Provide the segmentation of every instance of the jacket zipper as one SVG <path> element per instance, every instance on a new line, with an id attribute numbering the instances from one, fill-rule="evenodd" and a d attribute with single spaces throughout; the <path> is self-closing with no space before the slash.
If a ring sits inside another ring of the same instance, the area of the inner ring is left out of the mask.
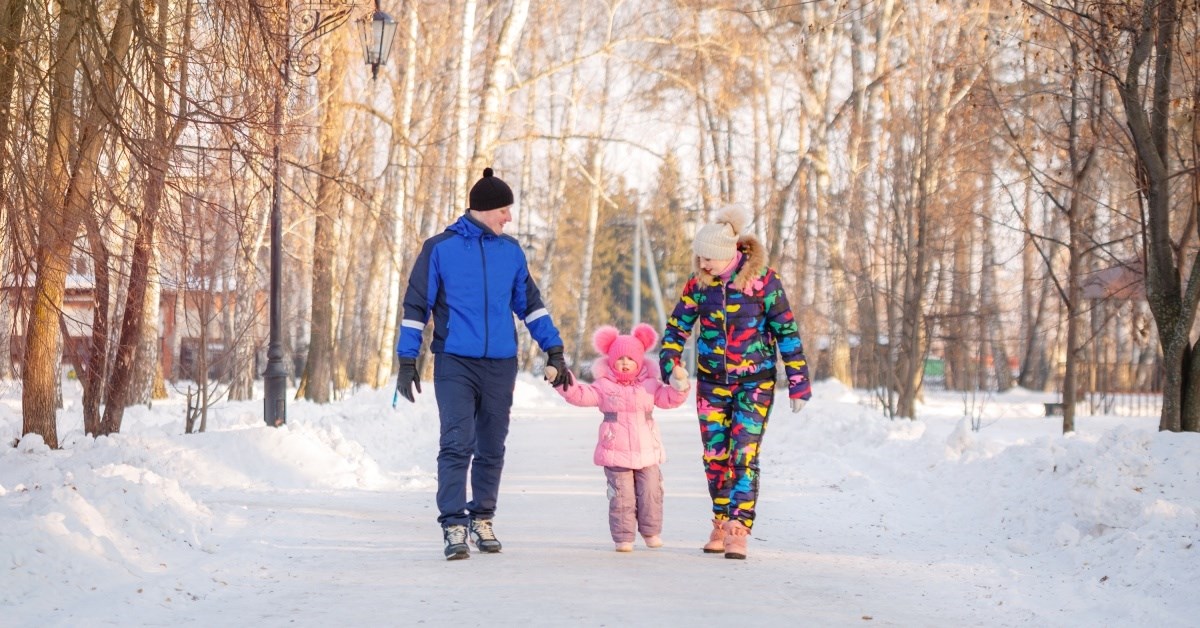
<path id="1" fill-rule="evenodd" d="M 728 337 L 729 315 L 727 308 L 727 300 L 728 294 L 727 290 L 728 284 L 722 279 L 722 309 L 723 313 L 722 320 L 724 345 L 722 354 L 724 367 L 724 383 L 729 385 L 730 381 L 728 370 L 728 355 L 729 339 Z"/>
<path id="2" fill-rule="evenodd" d="M 638 420 L 641 416 L 637 403 L 636 387 L 633 385 L 626 385 L 625 390 L 627 407 L 633 408 L 631 425 L 629 430 L 631 462 L 645 462 L 640 460 L 640 438 Z M 636 456 L 637 460 L 632 459 Z"/>
<path id="3" fill-rule="evenodd" d="M 487 359 L 488 353 L 490 328 L 489 324 L 490 314 L 488 310 L 488 281 L 486 255 L 484 248 L 484 238 L 481 234 L 479 242 L 480 247 L 483 281 L 483 309 L 484 329 L 485 333 L 484 338 L 483 357 Z"/>

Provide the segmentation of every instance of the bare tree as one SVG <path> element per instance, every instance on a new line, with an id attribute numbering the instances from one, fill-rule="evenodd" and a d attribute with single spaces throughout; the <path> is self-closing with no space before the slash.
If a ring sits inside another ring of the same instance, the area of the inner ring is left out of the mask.
<path id="1" fill-rule="evenodd" d="M 471 98 L 471 89 L 472 43 L 475 37 L 476 0 L 466 0 L 462 4 L 460 47 L 457 69 L 458 73 L 456 85 L 457 90 L 455 102 L 456 113 L 454 130 L 456 139 L 453 149 L 453 172 L 451 194 L 464 194 L 472 177 L 478 177 L 480 173 L 467 171 L 470 161 L 469 153 L 470 139 L 469 118 Z"/>
<path id="2" fill-rule="evenodd" d="M 342 100 L 346 63 L 344 53 L 336 52 L 330 55 L 333 62 L 323 70 L 318 80 L 321 104 L 319 128 L 316 202 L 312 209 L 314 216 L 310 339 L 302 388 L 305 399 L 319 403 L 329 402 L 333 384 L 335 359 L 334 312 L 335 289 L 334 276 L 336 261 L 336 222 L 341 214 L 342 196 L 339 184 L 343 168 L 340 155 L 340 147 L 343 139 L 345 115 Z M 335 34 L 333 48 L 340 51 Z"/>
<path id="3" fill-rule="evenodd" d="M 1113 170 L 1100 163 L 1107 157 L 1099 147 L 1128 145 L 1127 154 L 1142 202 L 1140 224 L 1147 294 L 1157 325 L 1165 369 L 1162 429 L 1186 429 L 1181 418 L 1187 416 L 1188 390 L 1200 379 L 1189 375 L 1190 336 L 1195 316 L 1197 286 L 1194 262 L 1195 223 L 1193 211 L 1184 222 L 1170 219 L 1177 206 L 1187 206 L 1189 200 L 1171 170 L 1171 164 L 1187 160 L 1170 148 L 1178 131 L 1169 123 L 1173 90 L 1195 88 L 1196 76 L 1174 77 L 1172 59 L 1178 45 L 1195 52 L 1195 37 L 1178 37 L 1176 29 L 1190 21 L 1180 19 L 1177 2 L 1153 2 L 1095 7 L 1077 2 L 1024 2 L 1034 15 L 1043 17 L 1046 26 L 1034 35 L 1050 41 L 1059 37 L 1070 56 L 1062 64 L 1070 87 L 1063 99 L 1070 134 L 1064 150 L 1069 168 L 1070 194 L 1049 196 L 1067 219 L 1068 272 L 1055 284 L 1067 309 L 1067 358 L 1063 386 L 1064 430 L 1073 429 L 1073 412 L 1081 389 L 1094 384 L 1094 376 L 1081 380 L 1080 365 L 1100 347 L 1087 351 L 1086 342 L 1106 342 L 1088 334 L 1084 319 L 1092 305 L 1083 300 L 1081 278 L 1094 269 L 1095 256 L 1104 255 L 1118 264 L 1128 265 L 1119 249 L 1127 237 L 1115 230 L 1109 242 L 1096 237 L 1098 200 L 1120 186 L 1120 180 L 1103 180 L 1088 175 Z M 1111 118 L 1106 79 L 1111 79 L 1125 112 L 1124 134 L 1103 126 Z M 1111 213 L 1119 217 L 1128 213 L 1116 208 Z M 1181 277 L 1189 271 L 1194 276 L 1184 282 Z M 1039 178 L 1054 181 L 1049 172 Z M 1153 70 L 1144 66 L 1153 57 Z"/>
<path id="4" fill-rule="evenodd" d="M 58 448 L 55 410 L 57 403 L 58 359 L 61 343 L 58 320 L 62 308 L 67 268 L 76 234 L 87 211 L 88 199 L 97 177 L 98 156 L 109 129 L 109 121 L 116 108 L 116 94 L 123 82 L 122 69 L 132 34 L 132 3 L 126 0 L 119 2 L 105 41 L 98 51 L 95 63 L 86 66 L 94 71 L 91 99 L 76 99 L 73 76 L 82 63 L 81 40 L 96 35 L 103 37 L 99 15 L 86 11 L 83 4 L 69 0 L 60 4 L 59 30 L 52 73 L 51 133 L 46 172 L 46 196 L 40 218 L 34 301 L 30 314 L 26 338 L 23 397 L 23 433 L 39 433 L 50 447 Z M 73 109 L 77 101 L 90 103 L 80 116 Z"/>
<path id="5" fill-rule="evenodd" d="M 171 154 L 187 122 L 185 115 L 173 115 L 169 108 L 167 90 L 168 75 L 165 55 L 170 2 L 163 1 L 158 4 L 157 22 L 151 32 L 145 35 L 153 54 L 152 64 L 154 109 L 153 140 L 144 154 L 139 154 L 141 164 L 147 174 L 142 207 L 135 220 L 136 228 L 128 287 L 111 374 L 107 382 L 105 411 L 99 434 L 119 433 L 125 408 L 128 404 L 137 350 L 142 342 L 142 331 L 148 286 L 158 279 L 151 276 L 155 232 L 165 200 L 167 169 Z M 181 97 L 177 106 L 183 109 L 187 91 L 187 64 L 179 64 L 174 88 Z"/>
<path id="6" fill-rule="evenodd" d="M 18 64 L 10 61 L 0 65 L 0 285 L 19 285 L 14 268 L 17 245 L 17 235 L 9 226 L 13 220 L 16 196 L 9 180 L 13 175 L 10 156 L 14 144 L 11 129 L 14 82 Z M 21 46 L 28 3 L 15 1 L 0 2 L 0 59 L 15 60 Z M 13 375 L 10 347 L 12 330 L 14 321 L 15 295 L 5 291 L 0 299 L 0 379 L 7 379 Z"/>
<path id="7" fill-rule="evenodd" d="M 172 357 L 196 340 L 218 383 L 202 400 L 252 397 L 265 328 L 265 234 L 274 172 L 280 172 L 283 241 L 282 348 L 309 369 L 305 394 L 325 401 L 354 384 L 385 385 L 390 380 L 401 285 L 421 240 L 444 228 L 482 167 L 492 166 L 520 191 L 516 232 L 575 358 L 580 359 L 599 311 L 625 321 L 626 301 L 657 296 L 629 262 L 632 215 L 642 216 L 667 299 L 690 268 L 687 226 L 728 202 L 743 206 L 789 288 L 817 374 L 877 390 L 888 414 L 913 417 L 918 408 L 927 356 L 945 356 L 963 387 L 1005 387 L 1010 354 L 1018 359 L 1023 386 L 1064 386 L 1064 401 L 1100 380 L 1100 359 L 1135 364 L 1145 380 L 1159 362 L 1158 351 L 1120 334 L 1150 332 L 1151 312 L 1166 360 L 1177 373 L 1179 427 L 1187 430 L 1192 345 L 1196 235 L 1195 125 L 1186 122 L 1197 83 L 1187 55 L 1195 53 L 1195 6 L 1176 0 L 1115 4 L 1014 0 L 1029 10 L 1004 21 L 1001 2 L 951 6 L 935 0 L 755 4 L 725 0 L 590 0 L 572 5 L 544 0 L 402 4 L 397 52 L 374 84 L 350 70 L 343 30 L 320 40 L 321 80 L 294 83 L 282 105 L 295 114 L 272 126 L 274 89 L 291 61 L 276 43 L 288 20 L 277 0 L 154 3 L 60 3 L 51 23 L 19 1 L 0 2 L 0 81 L 1 272 L 37 285 L 9 291 L 0 313 L 24 327 L 26 426 L 50 442 L 63 323 L 91 331 L 92 355 L 65 355 L 80 364 L 87 430 L 119 428 L 119 406 L 142 400 L 155 367 L 157 304 L 173 295 L 182 322 L 203 308 L 214 325 L 165 339 Z M 1080 295 L 1082 278 L 1108 264 L 1136 269 L 1142 254 L 1152 306 L 1103 304 Z M 96 268 L 92 321 L 61 319 L 66 264 Z M 186 277 L 201 247 L 211 301 L 192 302 Z M 1143 215 L 1122 208 L 1122 195 L 1137 189 Z M 522 367 L 537 363 L 536 347 L 522 336 Z M 991 105 L 976 97 L 986 71 Z M 1117 158 L 1134 167 L 1121 177 Z"/>
<path id="8" fill-rule="evenodd" d="M 897 240 L 898 252 L 903 259 L 903 273 L 892 296 L 892 316 L 889 334 L 896 358 L 896 415 L 914 418 L 928 349 L 929 325 L 927 296 L 941 248 L 945 243 L 946 207 L 940 198 L 946 175 L 945 163 L 947 129 L 956 106 L 968 95 L 984 66 L 969 54 L 984 30 L 972 26 L 988 15 L 983 9 L 968 13 L 969 20 L 939 30 L 921 11 L 937 12 L 936 8 L 918 5 L 912 24 L 912 45 L 925 53 L 922 59 L 914 59 L 910 71 L 914 82 L 912 107 L 902 102 L 893 103 L 893 115 L 911 117 L 913 124 L 908 137 L 893 137 L 894 167 L 900 167 L 894 186 L 897 194 L 891 220 Z M 965 73 L 944 72 L 943 64 L 970 63 Z"/>
<path id="9" fill-rule="evenodd" d="M 405 269 L 406 238 L 416 231 L 408 166 L 410 162 L 412 140 L 409 135 L 413 125 L 413 107 L 416 91 L 418 18 L 416 8 L 407 3 L 400 23 L 404 25 L 399 38 L 404 53 L 402 78 L 393 88 L 393 101 L 399 103 L 390 122 L 389 156 L 382 196 L 380 218 L 383 226 L 392 225 L 387 251 L 389 255 L 386 273 L 381 274 L 386 284 L 383 293 L 387 295 L 380 325 L 382 342 L 378 344 L 378 364 L 374 378 L 374 386 L 381 387 L 389 380 L 395 358 L 402 297 L 401 289 Z"/>
<path id="10" fill-rule="evenodd" d="M 1165 366 L 1161 431 L 1200 431 L 1200 360 L 1194 359 L 1193 331 L 1200 294 L 1200 264 L 1196 263 L 1196 215 L 1200 208 L 1200 171 L 1197 167 L 1196 129 L 1200 127 L 1200 99 L 1200 83 L 1192 66 L 1192 74 L 1181 80 L 1175 75 L 1177 51 L 1194 58 L 1197 51 L 1197 33 L 1194 28 L 1197 6 L 1175 0 L 1157 0 L 1132 3 L 1098 13 L 1101 36 L 1092 41 L 1114 75 L 1116 88 L 1124 108 L 1139 186 L 1142 214 L 1147 297 L 1157 325 Z M 1172 128 L 1172 112 L 1181 94 L 1191 97 L 1191 156 L 1175 154 L 1173 147 L 1179 134 L 1189 130 Z M 1123 72 L 1112 62 L 1109 36 L 1115 32 L 1127 33 L 1129 50 Z M 1179 202 L 1188 210 L 1182 223 L 1172 219 Z M 1190 158 L 1190 169 L 1176 170 L 1173 165 Z"/>
<path id="11" fill-rule="evenodd" d="M 501 113 L 507 106 L 509 80 L 513 73 L 513 57 L 515 48 L 522 36 L 529 11 L 530 0 L 514 0 L 511 9 L 506 13 L 495 45 L 488 48 L 496 51 L 487 60 L 476 132 L 476 140 L 469 168 L 470 177 L 474 177 L 493 162 L 503 120 Z"/>

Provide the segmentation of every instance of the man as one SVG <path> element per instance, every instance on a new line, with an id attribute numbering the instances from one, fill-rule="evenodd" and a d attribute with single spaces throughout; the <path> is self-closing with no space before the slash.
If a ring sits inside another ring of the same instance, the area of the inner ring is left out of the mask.
<path id="1" fill-rule="evenodd" d="M 468 535 L 482 553 L 498 553 L 502 547 L 491 526 L 496 506 L 517 371 L 517 347 L 514 314 L 523 321 L 535 341 L 548 354 L 547 365 L 555 367 L 558 376 L 551 383 L 566 390 L 573 381 L 563 359 L 563 342 L 528 271 L 525 255 L 517 240 L 503 233 L 505 225 L 512 220 L 513 193 L 508 185 L 487 168 L 469 192 L 469 210 L 442 233 L 425 241 L 411 273 L 404 301 L 404 315 L 397 350 L 399 360 L 398 393 L 415 403 L 414 391 L 421 392 L 417 363 L 424 328 L 432 314 L 435 394 L 440 416 L 437 501 L 447 560 L 469 558 Z M 472 500 L 467 501 L 468 469 Z"/>

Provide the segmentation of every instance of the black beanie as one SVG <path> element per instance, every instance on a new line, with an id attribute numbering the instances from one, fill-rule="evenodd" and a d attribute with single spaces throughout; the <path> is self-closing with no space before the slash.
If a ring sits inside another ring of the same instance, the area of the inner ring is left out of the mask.
<path id="1" fill-rule="evenodd" d="M 476 182 L 469 192 L 469 209 L 477 211 L 486 211 L 511 206 L 514 202 L 514 197 L 511 189 L 503 180 L 494 176 L 492 168 L 485 168 L 483 172 L 483 178 Z"/>

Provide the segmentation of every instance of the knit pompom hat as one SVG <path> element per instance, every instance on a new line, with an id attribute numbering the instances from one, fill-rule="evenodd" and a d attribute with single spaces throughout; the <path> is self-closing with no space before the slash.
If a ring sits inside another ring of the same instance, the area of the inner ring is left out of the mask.
<path id="1" fill-rule="evenodd" d="M 596 350 L 608 357 L 611 366 L 621 357 L 627 357 L 636 362 L 639 372 L 642 367 L 645 355 L 655 343 L 657 339 L 657 334 L 653 327 L 643 322 L 634 327 L 630 335 L 621 335 L 616 327 L 609 325 L 602 326 L 595 331 L 593 338 L 593 344 Z"/>
<path id="2" fill-rule="evenodd" d="M 474 184 L 469 193 L 469 209 L 477 211 L 487 211 L 510 206 L 514 204 L 514 196 L 510 187 L 502 180 L 494 175 L 492 168 L 485 168 L 481 179 Z"/>
<path id="3" fill-rule="evenodd" d="M 693 243 L 693 250 L 698 257 L 716 260 L 724 260 L 731 259 L 737 254 L 737 243 L 745 224 L 745 217 L 737 208 L 727 208 L 717 213 L 713 222 L 704 225 L 697 231 Z"/>

